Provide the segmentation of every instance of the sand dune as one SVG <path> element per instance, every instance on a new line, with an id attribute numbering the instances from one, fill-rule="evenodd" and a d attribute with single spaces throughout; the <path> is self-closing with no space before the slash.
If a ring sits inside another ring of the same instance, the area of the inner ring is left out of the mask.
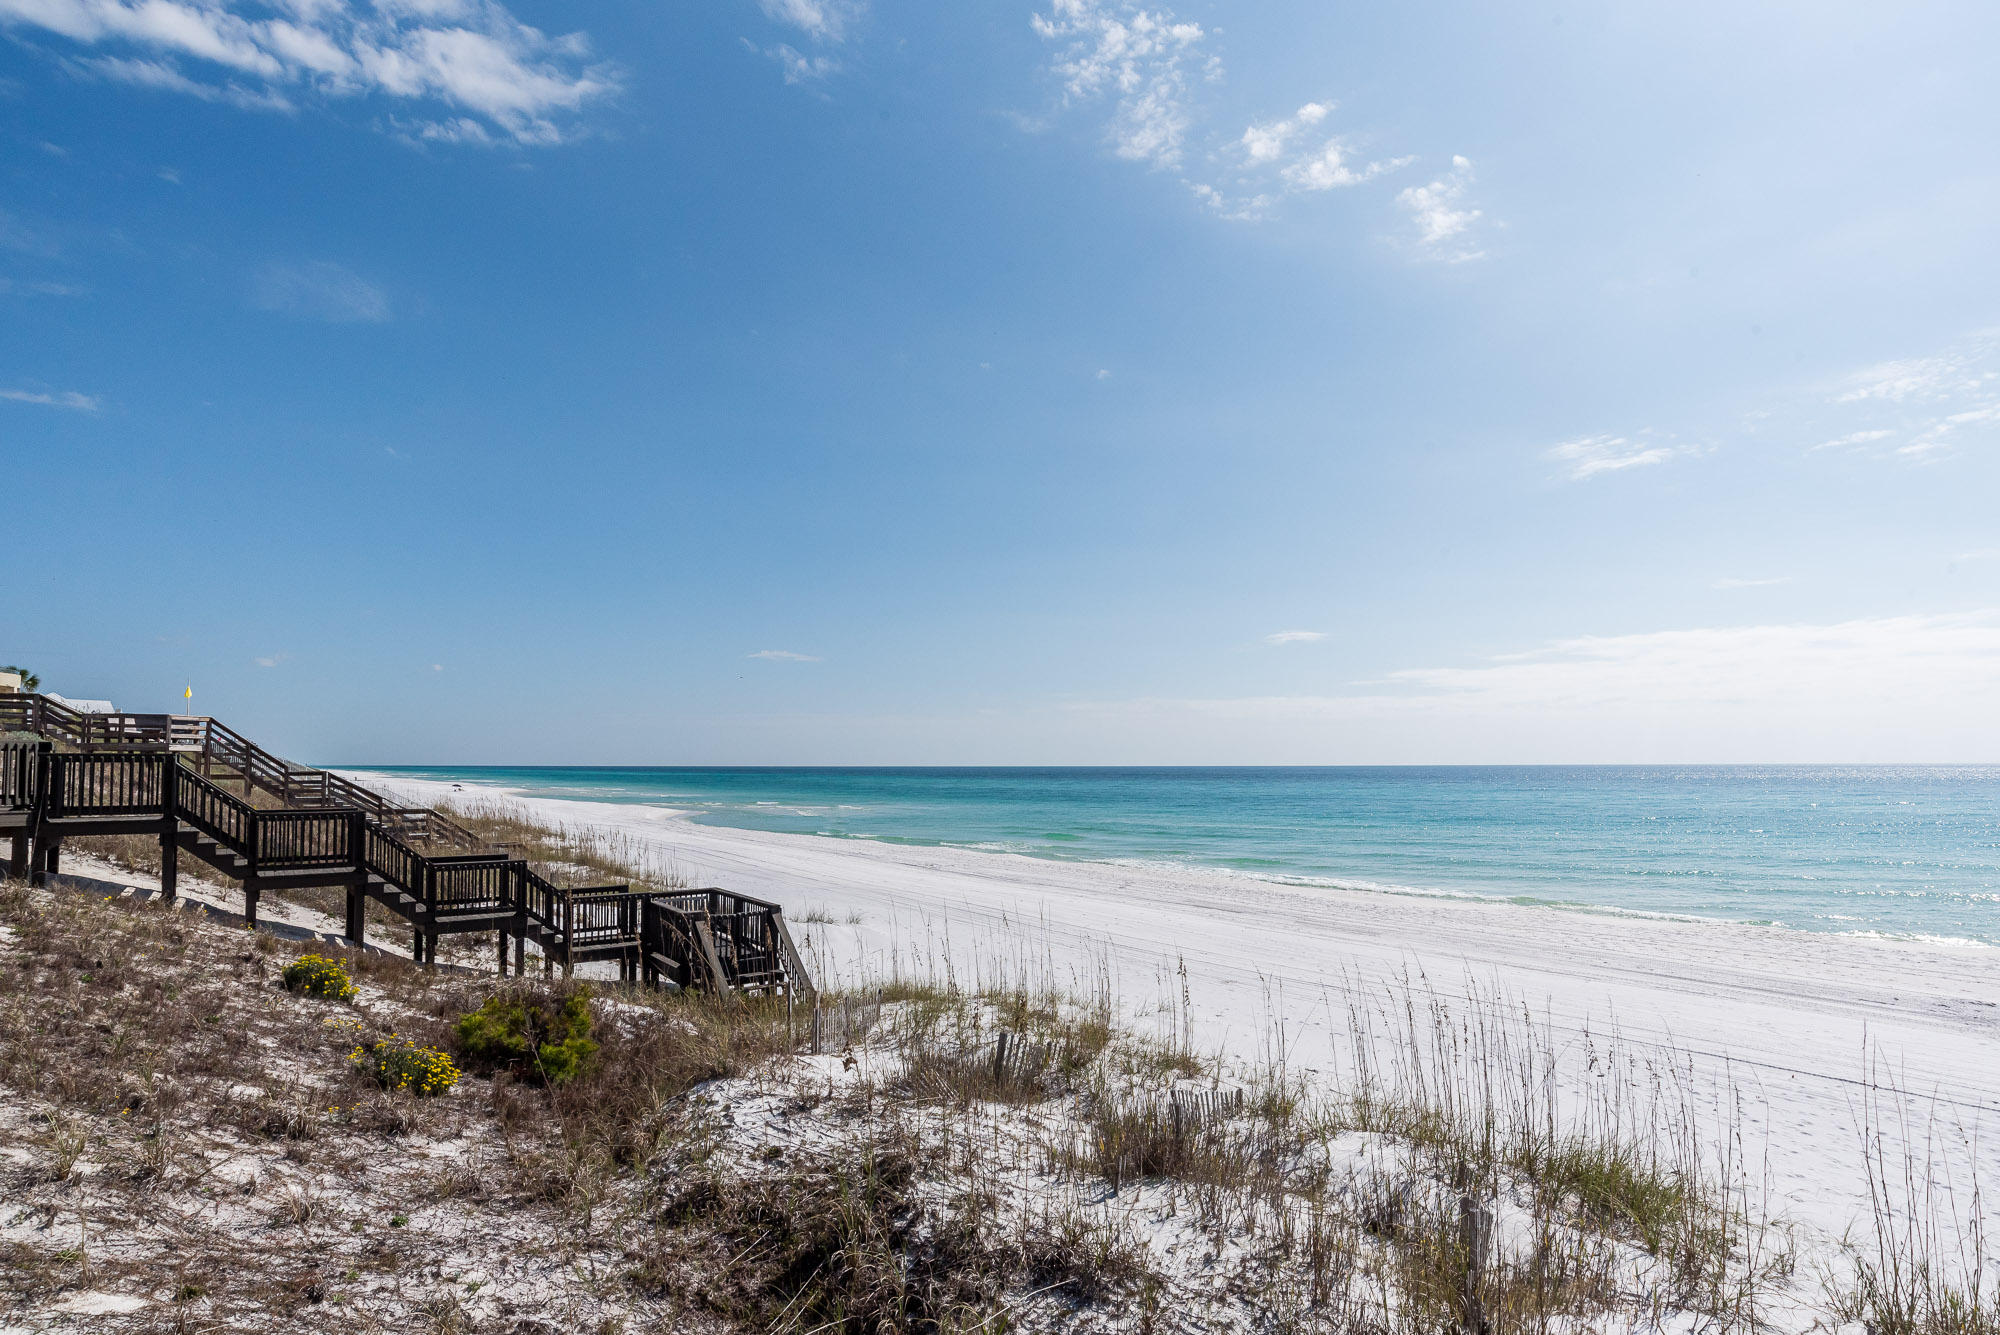
<path id="1" fill-rule="evenodd" d="M 2000 951 L 1414 895 L 1298 888 L 1206 871 L 1050 861 L 1009 854 L 715 828 L 656 807 L 521 798 L 550 820 L 613 827 L 634 836 L 697 883 L 720 885 L 783 902 L 822 971 L 836 977 L 947 966 L 971 983 L 1003 967 L 1085 985 L 1108 972 L 1122 1005 L 1141 1013 L 1180 996 L 1182 968 L 1198 1034 L 1209 1045 L 1252 1060 L 1281 1043 L 1295 1068 L 1336 1068 L 1345 1060 L 1348 991 L 1379 995 L 1405 975 L 1422 975 L 1447 994 L 1496 985 L 1581 1042 L 1585 1030 L 1680 1048 L 1717 1092 L 1735 1088 L 1752 1160 L 1766 1152 L 1777 1207 L 1809 1230 L 1836 1237 L 1866 1214 L 1857 1114 L 1871 1068 L 1907 1093 L 1896 1098 L 1917 1123 L 2000 1129 Z M 355 776 L 426 802 L 451 797 L 450 784 Z M 2000 1183 L 1990 1135 L 1982 1176 Z"/>

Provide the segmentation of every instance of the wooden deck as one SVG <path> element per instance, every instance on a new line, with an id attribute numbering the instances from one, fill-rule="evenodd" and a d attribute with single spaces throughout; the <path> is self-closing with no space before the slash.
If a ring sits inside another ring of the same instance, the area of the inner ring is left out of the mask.
<path id="1" fill-rule="evenodd" d="M 0 696 L 0 731 L 35 733 L 41 740 L 0 743 L 0 839 L 10 840 L 9 874 L 37 878 L 59 870 L 64 838 L 106 834 L 156 835 L 160 840 L 162 896 L 174 899 L 180 854 L 187 853 L 243 884 L 247 920 L 254 925 L 262 892 L 294 887 L 340 887 L 346 890 L 345 936 L 360 943 L 372 903 L 409 923 L 416 960 L 433 963 L 440 935 L 497 932 L 499 973 L 524 969 L 527 942 L 535 942 L 547 971 L 593 961 L 617 961 L 622 979 L 687 989 L 810 997 L 812 985 L 777 905 L 715 888 L 659 894 L 622 885 L 559 888 L 508 852 L 484 847 L 478 836 L 434 810 L 401 807 L 340 776 L 283 761 L 211 719 L 156 715 L 86 715 L 36 695 Z M 257 791 L 279 800 L 282 809 L 261 809 L 247 799 Z"/>

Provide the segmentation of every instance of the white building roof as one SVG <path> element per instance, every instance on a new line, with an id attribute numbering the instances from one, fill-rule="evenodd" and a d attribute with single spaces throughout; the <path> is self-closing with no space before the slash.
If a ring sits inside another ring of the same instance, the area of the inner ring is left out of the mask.
<path id="1" fill-rule="evenodd" d="M 45 693 L 46 698 L 79 713 L 92 714 L 114 714 L 118 712 L 113 703 L 107 700 L 88 700 L 70 699 L 51 692 Z"/>

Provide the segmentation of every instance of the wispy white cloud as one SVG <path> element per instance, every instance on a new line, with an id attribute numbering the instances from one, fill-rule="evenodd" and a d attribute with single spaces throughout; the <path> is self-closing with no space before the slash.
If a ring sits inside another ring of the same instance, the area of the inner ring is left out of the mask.
<path id="1" fill-rule="evenodd" d="M 66 61 L 82 74 L 258 109 L 287 110 L 307 98 L 380 97 L 419 108 L 412 137 L 472 141 L 555 144 L 572 135 L 577 116 L 586 105 L 615 91 L 619 77 L 610 66 L 592 61 L 589 40 L 581 33 L 553 37 L 518 20 L 496 0 L 89 0 L 0 0 L 0 25 L 40 30 L 107 54 Z M 425 105 L 446 109 L 440 118 Z"/>
<path id="2" fill-rule="evenodd" d="M 67 297 L 83 296 L 88 290 L 79 286 L 43 281 L 32 281 L 24 282 L 0 276 L 0 295 L 11 295 L 16 294 Z"/>
<path id="3" fill-rule="evenodd" d="M 42 258 L 53 258 L 60 253 L 61 247 L 48 228 L 31 223 L 0 207 L 0 248 Z"/>
<path id="4" fill-rule="evenodd" d="M 1973 450 L 2000 448 L 2000 328 L 1974 332 L 1922 355 L 1883 361 L 1777 388 L 1766 403 L 1738 414 L 1730 425 L 1710 433 L 1720 440 L 1725 432 L 1747 443 L 1779 444 L 1807 455 L 1840 455 L 1915 465 L 1937 465 Z M 1574 454 L 1572 472 L 1578 476 L 1705 451 L 1663 446 L 1648 433 L 1630 440 L 1598 436 L 1560 447 Z M 1595 446 L 1617 447 L 1601 455 Z"/>
<path id="5" fill-rule="evenodd" d="M 793 662 L 817 662 L 822 661 L 821 657 L 785 650 L 771 650 L 767 649 L 754 652 L 746 656 L 750 659 Z"/>
<path id="6" fill-rule="evenodd" d="M 1306 630 L 1287 630 L 1266 635 L 1266 642 L 1273 645 L 1281 645 L 1316 642 L 1328 638 L 1325 632 Z"/>
<path id="7" fill-rule="evenodd" d="M 1851 428 L 1820 443 L 1815 449 L 1871 450 L 1883 456 L 1913 462 L 1936 462 L 1975 442 L 2000 443 L 2000 332 L 1986 329 L 1930 354 L 1875 363 L 1839 378 L 1823 389 L 1827 405 Z"/>
<path id="8" fill-rule="evenodd" d="M 2000 547 L 1989 547 L 1969 550 L 1956 555 L 1953 560 L 1960 561 L 2000 560 Z"/>
<path id="9" fill-rule="evenodd" d="M 857 0 L 759 0 L 760 8 L 770 19 L 797 28 L 812 40 L 837 43 L 844 40 L 848 29 L 865 11 L 865 6 Z"/>
<path id="10" fill-rule="evenodd" d="M 2000 614 L 1983 611 L 1971 614 L 1863 619 L 1828 625 L 1795 624 L 1677 630 L 1617 636 L 1587 636 L 1557 641 L 1535 651 L 1501 656 L 1474 667 L 1409 669 L 1390 674 L 1389 683 L 1435 698 L 1528 707 L 1634 705 L 1739 704 L 1751 700 L 1818 696 L 1830 700 L 1879 689 L 1883 698 L 1910 699 L 1927 685 L 1950 692 L 1993 680 L 2000 663 Z"/>
<path id="11" fill-rule="evenodd" d="M 1606 434 L 1584 437 L 1560 443 L 1544 451 L 1544 457 L 1558 464 L 1570 479 L 1580 481 L 1606 473 L 1656 465 L 1693 452 L 1690 448 L 1664 442 L 1648 430 L 1631 437 Z"/>
<path id="12" fill-rule="evenodd" d="M 1847 448 L 1869 444 L 1894 436 L 1894 432 L 1887 429 L 1869 429 L 1851 432 L 1839 437 L 1825 441 L 1811 448 L 1818 450 Z"/>
<path id="13" fill-rule="evenodd" d="M 257 308 L 335 323 L 381 323 L 390 320 L 393 314 L 389 297 L 381 288 L 337 264 L 317 261 L 299 264 L 271 263 L 259 270 L 253 278 L 251 301 Z"/>
<path id="14" fill-rule="evenodd" d="M 1991 428 L 2000 424 L 2000 402 L 1990 402 L 1977 407 L 1936 416 L 1917 429 L 1906 442 L 1897 447 L 1896 454 L 1908 458 L 1923 459 L 1945 453 L 1968 432 L 1977 433 L 1980 428 Z"/>
<path id="15" fill-rule="evenodd" d="M 1897 760 L 1990 758 L 2000 736 L 2000 610 L 1858 619 L 1836 623 L 1709 627 L 1556 640 L 1526 652 L 1494 656 L 1463 666 L 1409 668 L 1335 694 L 1082 703 L 1071 706 L 1072 733 L 1172 737 L 1176 753 L 1213 759 L 1335 761 L 1424 757 L 1446 760 Z"/>
<path id="16" fill-rule="evenodd" d="M 255 657 L 253 661 L 256 666 L 267 669 L 274 668 L 289 659 L 290 655 L 286 653 L 277 653 L 275 654 Z"/>
<path id="17" fill-rule="evenodd" d="M 1293 192 L 1316 192 L 1359 185 L 1408 164 L 1413 159 L 1406 157 L 1382 161 L 1356 163 L 1352 146 L 1346 141 L 1336 137 L 1326 141 L 1317 148 L 1285 164 L 1280 174 L 1285 186 Z"/>
<path id="18" fill-rule="evenodd" d="M 1221 217 L 1242 221 L 1264 219 L 1286 198 L 1361 185 L 1415 161 L 1409 155 L 1370 161 L 1349 135 L 1328 132 L 1334 103 L 1308 100 L 1290 114 L 1251 122 L 1241 131 L 1226 136 L 1213 128 L 1215 114 L 1199 95 L 1201 87 L 1222 82 L 1224 61 L 1208 47 L 1214 33 L 1164 6 L 1149 7 L 1137 0 L 1047 0 L 1048 9 L 1030 16 L 1034 30 L 1054 46 L 1048 66 L 1066 108 L 1109 104 L 1105 136 L 1116 155 L 1175 175 L 1195 197 Z"/>
<path id="19" fill-rule="evenodd" d="M 1332 103 L 1308 102 L 1289 117 L 1251 124 L 1237 141 L 1246 167 L 1266 166 L 1275 169 L 1278 181 L 1287 192 L 1316 192 L 1358 185 L 1409 163 L 1410 157 L 1374 162 L 1356 162 L 1354 146 L 1342 136 L 1323 137 L 1314 131 L 1333 111 Z"/>
<path id="20" fill-rule="evenodd" d="M 1874 400 L 1894 403 L 1935 399 L 1957 388 L 1977 387 L 1978 377 L 1968 375 L 1967 358 L 1962 352 L 1881 363 L 1853 373 L 1835 396 L 1835 402 L 1846 403 Z"/>
<path id="21" fill-rule="evenodd" d="M 1471 161 L 1462 155 L 1453 157 L 1451 171 L 1425 185 L 1406 188 L 1397 195 L 1397 202 L 1410 214 L 1417 230 L 1417 244 L 1425 254 L 1456 264 L 1483 258 L 1485 252 L 1477 248 L 1468 234 L 1484 215 L 1466 199 L 1473 177 Z"/>
<path id="22" fill-rule="evenodd" d="M 287 112 L 297 109 L 291 99 L 275 89 L 249 86 L 240 81 L 205 82 L 188 77 L 174 64 L 165 60 L 94 57 L 67 62 L 68 68 L 77 73 L 154 90 L 179 93 L 207 101 L 224 103 L 248 110 Z"/>
<path id="23" fill-rule="evenodd" d="M 1712 587 L 1719 590 L 1726 590 L 1783 585 L 1792 582 L 1790 575 L 1781 577 L 1756 578 L 1724 577 L 1714 580 Z"/>
<path id="24" fill-rule="evenodd" d="M 1262 123 L 1254 123 L 1245 130 L 1239 142 L 1247 161 L 1254 164 L 1276 162 L 1286 157 L 1295 138 L 1324 120 L 1332 109 L 1330 104 L 1311 102 L 1302 106 L 1292 116 Z"/>
<path id="25" fill-rule="evenodd" d="M 761 49 L 762 53 L 779 63 L 783 71 L 784 82 L 791 86 L 822 81 L 840 71 L 841 67 L 838 61 L 825 55 L 806 55 L 785 42 L 774 47 Z"/>
<path id="26" fill-rule="evenodd" d="M 1073 105 L 1109 99 L 1114 109 L 1107 133 L 1118 156 L 1162 168 L 1179 168 L 1192 121 L 1189 99 L 1191 80 L 1220 65 L 1202 65 L 1199 49 L 1207 35 L 1198 23 L 1179 20 L 1168 11 L 1109 0 L 1051 0 L 1049 13 L 1032 15 L 1033 30 L 1059 47 L 1050 68 L 1062 84 L 1065 101 Z"/>
<path id="27" fill-rule="evenodd" d="M 97 412 L 102 404 L 95 397 L 72 391 L 48 392 L 11 388 L 0 390 L 0 400 L 35 405 L 56 407 L 85 412 Z"/>

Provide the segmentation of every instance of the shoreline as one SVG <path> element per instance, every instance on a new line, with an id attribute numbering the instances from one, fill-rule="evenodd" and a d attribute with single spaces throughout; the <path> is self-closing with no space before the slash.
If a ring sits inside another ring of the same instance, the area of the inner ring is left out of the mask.
<path id="1" fill-rule="evenodd" d="M 1605 915 L 1499 901 L 1326 889 L 1306 893 L 1250 877 L 703 825 L 662 807 L 524 796 L 502 787 L 351 772 L 355 777 L 421 803 L 483 800 L 520 805 L 548 820 L 616 829 L 701 884 L 718 884 L 782 903 L 823 979 L 928 969 L 983 987 L 992 968 L 1086 992 L 1101 982 L 1141 1017 L 1185 995 L 1202 1046 L 1241 1055 L 1276 1049 L 1295 1070 L 1337 1072 L 1343 1068 L 1344 998 L 1377 994 L 1405 979 L 1429 980 L 1446 996 L 1472 988 L 1503 992 L 1581 1042 L 1614 1027 L 1628 1042 L 1661 1044 L 1700 1064 L 1719 1098 L 1741 1097 L 1747 1129 L 1761 1138 L 1773 1189 L 1795 1220 L 1831 1238 L 1865 1216 L 1856 1104 L 1869 1093 L 1873 1053 L 1919 1127 L 1932 1109 L 1966 1125 L 2000 1118 L 2000 953 L 1705 920 Z M 2000 1180 L 2000 1146 L 1979 1148 L 1985 1180 Z"/>
<path id="2" fill-rule="evenodd" d="M 1991 889 L 1875 884 L 1857 891 L 1887 902 L 1924 902 L 1937 895 L 1946 921 L 1894 923 L 1863 913 L 1835 912 L 1834 902 L 1768 902 L 1770 885 L 1751 886 L 1750 893 L 1768 900 L 1734 910 L 1721 900 L 1734 897 L 1727 881 L 1708 905 L 1621 903 L 1642 883 L 1685 884 L 1713 879 L 1710 873 L 1630 869 L 1623 877 L 1604 867 L 1550 867 L 1538 875 L 1464 876 L 1434 880 L 1386 879 L 1366 873 L 1286 868 L 1282 857 L 1213 858 L 1104 849 L 1083 853 L 1029 839 L 1008 840 L 829 828 L 788 828 L 743 818 L 747 812 L 769 808 L 804 816 L 824 816 L 826 802 L 785 800 L 677 802 L 670 797 L 575 795 L 519 786 L 518 775 L 539 768 L 567 774 L 575 767 L 387 766 L 335 771 L 360 781 L 414 785 L 442 793 L 457 784 L 522 802 L 572 802 L 615 809 L 637 808 L 674 815 L 697 827 L 752 835 L 775 834 L 836 842 L 1022 857 L 1038 862 L 1123 868 L 1138 874 L 1238 879 L 1308 895 L 1350 893 L 1497 904 L 1611 918 L 1727 925 L 1976 951 L 2000 949 L 2000 922 L 1969 921 L 1950 913 L 1956 899 L 1961 913 L 1996 898 Z M 1817 892 L 1844 893 L 1836 883 L 1801 872 L 1794 887 L 1805 897 Z M 1577 767 L 1551 766 L 1481 768 L 1569 770 Z M 1621 772 L 1650 767 L 1604 766 Z M 1768 765 L 1707 768 L 1768 769 Z M 1792 767 L 1818 772 L 1823 766 Z"/>

